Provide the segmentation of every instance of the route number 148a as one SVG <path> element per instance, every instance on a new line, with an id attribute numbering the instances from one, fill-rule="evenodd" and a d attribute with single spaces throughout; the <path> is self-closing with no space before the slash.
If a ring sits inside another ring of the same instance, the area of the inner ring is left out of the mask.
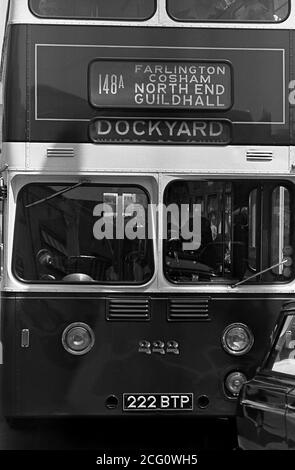
<path id="1" fill-rule="evenodd" d="M 99 74 L 98 77 L 98 91 L 99 95 L 106 95 L 111 94 L 116 95 L 120 89 L 124 89 L 124 80 L 122 74 L 119 75 L 115 74 Z"/>

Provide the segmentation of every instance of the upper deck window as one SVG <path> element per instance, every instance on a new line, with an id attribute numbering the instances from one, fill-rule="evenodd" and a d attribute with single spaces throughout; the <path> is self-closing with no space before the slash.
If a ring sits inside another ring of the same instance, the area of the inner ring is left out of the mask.
<path id="1" fill-rule="evenodd" d="M 175 19 L 179 21 L 198 21 L 243 22 L 269 22 L 271 23 L 284 21 L 288 16 L 290 4 L 289 0 L 181 0 L 167 0 L 167 5 L 168 13 Z"/>
<path id="2" fill-rule="evenodd" d="M 110 20 L 138 20 L 140 21 L 149 19 L 154 13 L 156 8 L 156 0 L 70 0 L 29 0 L 31 11 L 38 16 L 42 17 L 51 18 L 101 19 Z"/>

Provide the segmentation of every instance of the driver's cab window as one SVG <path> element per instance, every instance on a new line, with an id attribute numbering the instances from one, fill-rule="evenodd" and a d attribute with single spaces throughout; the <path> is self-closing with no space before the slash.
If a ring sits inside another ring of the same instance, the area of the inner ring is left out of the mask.
<path id="1" fill-rule="evenodd" d="M 292 205 L 293 193 L 291 185 L 283 185 L 276 181 L 234 180 L 230 181 L 206 180 L 179 180 L 171 181 L 164 194 L 164 203 L 165 211 L 163 223 L 167 233 L 163 243 L 164 257 L 164 271 L 168 280 L 174 283 L 197 283 L 201 282 L 220 283 L 263 283 L 288 282 L 294 277 L 293 264 L 293 227 Z"/>

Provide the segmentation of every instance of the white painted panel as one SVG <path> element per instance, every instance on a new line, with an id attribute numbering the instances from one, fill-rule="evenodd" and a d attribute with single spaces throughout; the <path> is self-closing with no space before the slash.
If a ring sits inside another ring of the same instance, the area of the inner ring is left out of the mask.
<path id="1" fill-rule="evenodd" d="M 13 144 L 4 142 L 3 145 L 1 157 L 1 165 L 8 164 L 10 170 L 16 170 L 20 168 L 25 168 L 25 162 L 26 144 L 19 142 Z"/>
<path id="2" fill-rule="evenodd" d="M 18 161 L 21 165 L 17 169 L 21 170 L 28 169 L 32 171 L 67 172 L 92 171 L 137 172 L 152 172 L 198 174 L 218 174 L 222 173 L 231 174 L 289 174 L 289 147 L 263 147 L 263 150 L 273 153 L 273 160 L 251 161 L 247 160 L 247 151 L 261 151 L 262 147 L 250 147 L 228 146 L 223 147 L 209 146 L 174 146 L 126 145 L 122 146 L 116 145 L 74 144 L 58 144 L 59 148 L 70 146 L 74 148 L 75 157 L 47 157 L 47 149 L 57 147 L 54 143 L 42 144 L 33 143 L 27 146 L 27 154 L 26 167 L 22 166 L 22 159 L 17 160 L 14 149 L 10 150 L 9 155 L 12 159 L 14 170 Z"/>

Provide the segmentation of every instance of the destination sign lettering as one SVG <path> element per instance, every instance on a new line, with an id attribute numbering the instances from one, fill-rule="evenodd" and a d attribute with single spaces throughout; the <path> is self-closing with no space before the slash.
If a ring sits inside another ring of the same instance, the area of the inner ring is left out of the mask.
<path id="1" fill-rule="evenodd" d="M 91 63 L 89 78 L 89 92 L 91 104 L 96 107 L 135 108 L 162 108 L 196 110 L 228 110 L 232 105 L 232 97 L 231 66 L 226 62 L 173 62 L 117 60 L 98 60 Z"/>
<path id="2" fill-rule="evenodd" d="M 194 119 L 183 120 L 179 119 L 125 119 L 106 118 L 102 119 L 96 119 L 90 123 L 89 132 L 91 141 L 95 143 L 107 144 L 110 143 L 159 144 L 178 144 L 185 145 L 218 144 L 225 145 L 230 143 L 231 137 L 231 126 L 229 121 L 202 120 Z"/>

